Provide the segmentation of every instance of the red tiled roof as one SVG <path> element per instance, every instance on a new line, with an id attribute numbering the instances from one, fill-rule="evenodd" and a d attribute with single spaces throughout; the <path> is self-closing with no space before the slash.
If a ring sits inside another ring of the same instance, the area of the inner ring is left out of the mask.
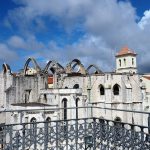
<path id="1" fill-rule="evenodd" d="M 119 56 L 128 55 L 128 54 L 136 56 L 135 55 L 137 54 L 135 53 L 126 46 L 127 47 L 123 47 L 117 54 L 116 57 Z"/>
<path id="2" fill-rule="evenodd" d="M 53 77 L 49 76 L 51 77 L 48 77 L 48 84 L 53 84 Z"/>
<path id="3" fill-rule="evenodd" d="M 150 80 L 150 76 L 142 76 L 145 78 L 149 80 Z"/>

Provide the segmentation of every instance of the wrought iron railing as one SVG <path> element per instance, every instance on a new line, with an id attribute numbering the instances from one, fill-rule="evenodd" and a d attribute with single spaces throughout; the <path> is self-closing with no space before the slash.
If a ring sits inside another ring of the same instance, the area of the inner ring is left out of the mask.
<path id="1" fill-rule="evenodd" d="M 120 122 L 102 118 L 90 117 L 92 118 L 81 118 L 77 119 L 59 120 L 39 122 L 26 123 L 12 124 L 1 124 L 0 141 L 0 150 L 58 150 L 84 150 L 88 149 L 99 150 L 150 150 L 150 140 L 149 127 L 147 126 L 137 125 L 129 123 Z M 142 113 L 141 111 L 136 113 Z M 118 111 L 123 111 L 122 109 Z"/>

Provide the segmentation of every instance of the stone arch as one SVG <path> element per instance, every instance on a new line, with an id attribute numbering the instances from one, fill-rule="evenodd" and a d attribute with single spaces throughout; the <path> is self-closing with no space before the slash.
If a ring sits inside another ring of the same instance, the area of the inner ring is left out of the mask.
<path id="1" fill-rule="evenodd" d="M 75 84 L 73 87 L 73 89 L 79 89 L 79 84 Z"/>
<path id="2" fill-rule="evenodd" d="M 103 116 L 100 116 L 99 118 L 99 122 L 102 124 L 106 123 L 105 122 L 105 120 Z"/>
<path id="3" fill-rule="evenodd" d="M 75 73 L 86 74 L 86 71 L 83 65 L 80 60 L 76 59 L 72 60 L 66 67 L 66 73 L 69 73 L 67 74 L 71 73 Z M 74 70 L 77 65 L 78 67 L 78 71 L 76 71 Z"/>
<path id="4" fill-rule="evenodd" d="M 3 67 L 3 72 L 4 74 L 8 72 L 12 73 L 11 72 L 11 69 L 9 65 L 5 63 L 1 66 Z"/>
<path id="5" fill-rule="evenodd" d="M 116 122 L 121 122 L 122 121 L 121 118 L 117 116 L 114 120 Z"/>
<path id="6" fill-rule="evenodd" d="M 33 116 L 30 120 L 31 123 L 35 123 L 36 122 L 36 118 L 34 117 Z"/>
<path id="7" fill-rule="evenodd" d="M 116 135 L 116 139 L 114 140 L 119 141 L 120 140 L 120 136 L 123 136 L 121 134 L 122 130 L 122 126 L 121 122 L 122 122 L 121 118 L 117 116 L 114 120 L 114 130 Z"/>
<path id="8" fill-rule="evenodd" d="M 103 73 L 96 65 L 92 64 L 91 65 L 90 64 L 86 70 L 87 74 L 90 74 L 90 72 L 89 72 L 91 69 L 92 68 L 96 69 L 95 70 L 95 72 L 91 74 L 98 74 Z"/>
<path id="9" fill-rule="evenodd" d="M 120 93 L 120 88 L 119 84 L 115 84 L 113 87 L 113 94 L 115 95 L 119 95 Z"/>
<path id="10" fill-rule="evenodd" d="M 27 74 L 28 67 L 30 62 L 32 62 L 35 68 L 34 69 L 38 72 L 42 71 L 41 70 L 41 69 L 34 58 L 28 58 L 28 59 L 25 64 L 24 67 L 24 75 L 28 75 Z"/>
<path id="11" fill-rule="evenodd" d="M 46 119 L 46 122 L 50 122 L 51 120 L 50 116 L 49 118 L 48 116 Z"/>
<path id="12" fill-rule="evenodd" d="M 49 69 L 52 73 L 53 75 L 55 72 L 58 73 L 63 73 L 64 71 L 63 65 L 62 67 L 60 64 L 53 60 L 54 61 L 49 61 L 44 69 L 44 72 L 47 73 L 48 73 Z"/>

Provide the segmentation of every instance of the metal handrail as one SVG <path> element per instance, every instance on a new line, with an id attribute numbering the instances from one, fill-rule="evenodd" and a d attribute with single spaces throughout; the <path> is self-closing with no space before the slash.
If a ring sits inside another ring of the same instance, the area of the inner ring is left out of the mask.
<path id="1" fill-rule="evenodd" d="M 150 112 L 132 110 L 121 109 L 117 109 L 104 107 L 89 106 L 84 106 L 86 107 L 67 107 L 68 110 L 69 109 L 74 109 L 79 108 L 77 109 L 89 108 L 93 109 L 94 108 L 108 110 L 122 111 L 126 112 L 130 112 L 144 114 L 150 114 Z M 65 108 L 60 107 L 56 108 L 48 108 L 42 107 L 44 108 L 34 109 L 25 109 L 11 110 L 1 110 L 0 113 L 9 112 L 20 112 L 35 111 L 49 111 L 47 110 L 52 111 L 60 110 L 67 109 Z"/>

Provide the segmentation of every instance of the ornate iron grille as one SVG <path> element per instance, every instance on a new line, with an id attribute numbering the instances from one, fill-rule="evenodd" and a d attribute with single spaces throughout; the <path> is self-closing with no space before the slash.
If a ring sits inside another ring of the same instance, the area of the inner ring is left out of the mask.
<path id="1" fill-rule="evenodd" d="M 18 124 L 4 125 L 0 128 L 4 129 L 0 133 L 0 150 L 83 150 L 87 149 L 100 150 L 150 150 L 150 136 L 148 133 L 148 129 L 147 127 L 119 122 L 104 119 L 94 118 L 85 118 L 81 119 L 76 120 L 76 119 L 67 120 L 39 122 L 27 123 Z"/>

